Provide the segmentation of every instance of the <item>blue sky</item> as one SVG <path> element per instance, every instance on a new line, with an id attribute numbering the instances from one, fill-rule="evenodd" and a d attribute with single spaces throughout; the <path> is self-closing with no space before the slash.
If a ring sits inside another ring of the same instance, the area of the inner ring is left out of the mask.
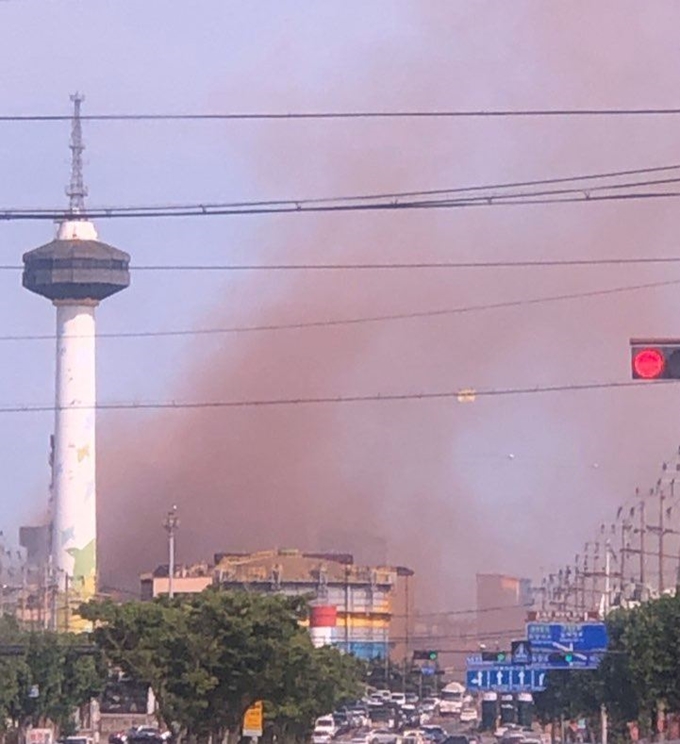
<path id="1" fill-rule="evenodd" d="M 574 2 L 557 7 L 540 1 L 453 3 L 448 0 L 297 1 L 159 0 L 9 0 L 0 4 L 0 113 L 68 113 L 70 92 L 86 94 L 85 113 L 634 106 L 676 105 L 680 9 L 674 3 Z M 641 121 L 464 121 L 444 125 L 408 122 L 302 123 L 87 123 L 86 174 L 91 204 L 136 204 L 327 195 L 500 181 L 678 162 L 678 122 L 652 119 Z M 328 438 L 329 451 L 355 427 L 369 440 L 391 431 L 393 464 L 381 474 L 354 452 L 334 484 L 353 490 L 366 472 L 407 520 L 413 510 L 423 475 L 407 454 L 423 446 L 438 477 L 421 488 L 438 493 L 430 508 L 449 508 L 447 477 L 464 491 L 473 523 L 495 513 L 504 521 L 529 511 L 535 515 L 509 539 L 501 529 L 483 569 L 503 568 L 519 543 L 524 548 L 537 521 L 553 513 L 544 496 L 554 492 L 565 502 L 577 490 L 584 510 L 601 493 L 602 505 L 575 519 L 545 561 L 564 559 L 637 483 L 655 479 L 657 465 L 675 447 L 673 422 L 655 414 L 645 438 L 622 435 L 629 421 L 640 421 L 653 400 L 660 408 L 674 401 L 669 392 L 642 399 L 637 393 L 574 406 L 569 400 L 481 405 L 440 426 L 448 445 L 432 454 L 427 415 L 339 412 Z M 132 254 L 133 264 L 342 259 L 345 255 L 387 259 L 674 253 L 678 231 L 676 207 L 665 205 L 492 211 L 471 215 L 257 218 L 100 222 L 100 238 Z M 625 378 L 627 333 L 672 333 L 679 303 L 670 289 L 645 300 L 595 303 L 573 310 L 528 311 L 472 321 L 461 328 L 406 327 L 367 338 L 361 352 L 339 377 L 318 378 L 311 387 L 335 394 L 469 384 L 476 387 Z M 403 278 L 372 277 L 369 286 L 350 277 L 260 280 L 216 274 L 134 273 L 132 287 L 98 310 L 99 331 L 178 329 L 287 317 L 396 311 L 622 284 L 667 277 L 664 271 L 612 270 L 602 272 L 431 279 L 431 293 Z M 231 341 L 101 339 L 99 346 L 99 396 L 102 401 L 192 398 L 188 376 L 225 349 L 246 366 L 250 347 Z M 68 174 L 67 124 L 0 124 L 0 206 L 50 206 L 63 203 Z M 42 511 L 51 416 L 33 413 L 0 418 L 1 526 L 9 533 Z M 48 340 L 0 346 L 0 403 L 46 403 L 53 399 L 53 346 Z M 51 333 L 55 316 L 48 303 L 22 290 L 18 273 L 0 273 L 0 334 Z M 17 264 L 22 253 L 53 238 L 51 224 L 0 223 L 1 263 Z M 256 391 L 286 397 L 300 379 L 292 351 Z M 148 418 L 100 417 L 100 443 L 122 437 L 134 449 L 134 437 Z M 325 287 L 335 299 L 327 309 L 304 296 Z M 235 385 L 220 391 L 224 398 L 242 398 L 249 391 Z M 389 528 L 383 535 L 398 547 L 404 538 Z M 508 570 L 526 570 L 529 557 L 509 563 Z M 447 339 L 456 354 L 437 356 Z M 481 350 L 494 344 L 491 363 Z"/>

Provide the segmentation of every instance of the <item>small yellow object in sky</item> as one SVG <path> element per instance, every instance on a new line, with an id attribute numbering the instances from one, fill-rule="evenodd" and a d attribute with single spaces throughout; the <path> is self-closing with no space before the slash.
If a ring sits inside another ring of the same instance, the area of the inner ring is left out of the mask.
<path id="1" fill-rule="evenodd" d="M 458 392 L 457 397 L 458 402 L 465 403 L 474 402 L 476 399 L 476 391 L 473 389 L 463 389 Z"/>

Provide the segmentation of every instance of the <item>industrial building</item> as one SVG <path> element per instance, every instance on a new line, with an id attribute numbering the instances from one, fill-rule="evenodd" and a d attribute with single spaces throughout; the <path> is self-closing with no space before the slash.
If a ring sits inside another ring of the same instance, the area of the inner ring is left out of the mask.
<path id="1" fill-rule="evenodd" d="M 404 567 L 377 566 L 373 567 L 355 565 L 352 554 L 308 553 L 291 549 L 283 549 L 249 553 L 216 553 L 213 565 L 199 564 L 189 567 L 177 567 L 171 582 L 174 595 L 199 592 L 211 585 L 225 589 L 311 597 L 310 633 L 316 645 L 331 645 L 365 659 L 384 658 L 389 653 L 394 658 L 402 658 L 413 626 L 413 571 Z M 160 566 L 155 572 L 141 575 L 141 595 L 144 600 L 170 592 L 170 581 L 167 566 Z"/>
<path id="2" fill-rule="evenodd" d="M 506 644 L 514 638 L 523 637 L 527 614 L 534 603 L 530 580 L 501 574 L 476 574 L 477 609 L 477 634 L 479 642 L 491 647 Z"/>

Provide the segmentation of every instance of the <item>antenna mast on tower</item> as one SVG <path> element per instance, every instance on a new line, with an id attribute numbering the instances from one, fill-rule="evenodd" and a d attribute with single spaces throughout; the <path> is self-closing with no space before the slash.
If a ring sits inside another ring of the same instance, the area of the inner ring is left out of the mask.
<path id="1" fill-rule="evenodd" d="M 84 184 L 83 171 L 83 152 L 85 148 L 83 142 L 81 120 L 81 105 L 85 97 L 79 93 L 71 94 L 70 99 L 73 103 L 73 112 L 70 147 L 71 151 L 71 174 L 70 183 L 66 190 L 66 194 L 69 198 L 69 210 L 71 214 L 83 214 L 85 210 L 85 197 L 89 194 Z"/>

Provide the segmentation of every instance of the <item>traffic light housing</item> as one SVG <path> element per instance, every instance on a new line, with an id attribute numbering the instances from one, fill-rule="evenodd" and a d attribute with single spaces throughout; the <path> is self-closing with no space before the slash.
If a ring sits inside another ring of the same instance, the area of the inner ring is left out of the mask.
<path id="1" fill-rule="evenodd" d="M 631 339 L 630 343 L 631 351 L 631 370 L 633 379 L 653 380 L 658 379 L 680 379 L 680 339 Z"/>
<path id="2" fill-rule="evenodd" d="M 492 652 L 486 651 L 481 652 L 482 661 L 487 662 L 501 663 L 505 663 L 509 661 L 510 656 L 508 652 L 502 651 L 494 651 Z"/>
<path id="3" fill-rule="evenodd" d="M 436 661 L 438 658 L 438 651 L 434 650 L 424 650 L 420 651 L 413 651 L 413 660 L 432 661 Z"/>
<path id="4" fill-rule="evenodd" d="M 569 665 L 573 663 L 574 659 L 574 654 L 571 652 L 560 652 L 558 653 L 550 653 L 548 657 L 549 663 L 554 664 L 562 664 Z"/>

